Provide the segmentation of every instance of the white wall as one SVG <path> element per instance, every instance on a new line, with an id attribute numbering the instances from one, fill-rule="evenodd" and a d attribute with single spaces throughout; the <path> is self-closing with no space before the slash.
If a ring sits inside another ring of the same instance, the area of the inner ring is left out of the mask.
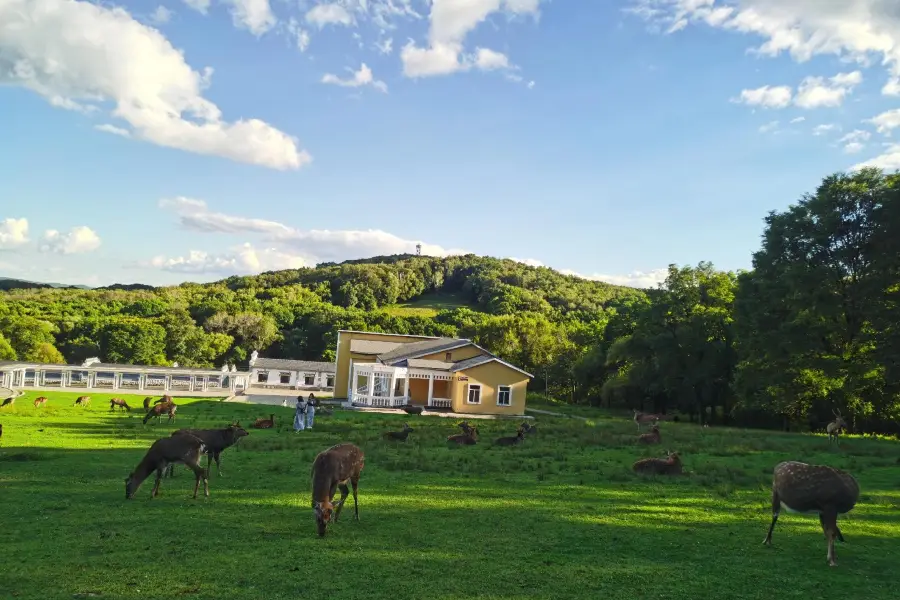
<path id="1" fill-rule="evenodd" d="M 281 383 L 281 372 L 289 372 L 276 369 L 262 369 L 253 367 L 250 378 L 250 386 L 258 386 L 269 385 L 273 386 L 306 387 L 305 378 L 306 375 L 313 375 L 313 383 L 310 387 L 326 387 L 328 374 L 326 373 L 289 371 L 290 375 L 289 383 L 285 384 Z M 259 381 L 259 373 L 262 371 L 267 371 L 266 381 L 262 382 Z"/>

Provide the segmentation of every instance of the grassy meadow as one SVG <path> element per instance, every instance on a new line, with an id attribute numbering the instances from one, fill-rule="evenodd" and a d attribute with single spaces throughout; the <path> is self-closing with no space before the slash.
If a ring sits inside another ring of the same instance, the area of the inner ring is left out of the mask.
<path id="1" fill-rule="evenodd" d="M 415 316 L 426 318 L 435 318 L 441 310 L 452 310 L 458 308 L 469 308 L 473 310 L 479 310 L 475 307 L 470 305 L 461 295 L 446 293 L 430 293 L 404 303 L 382 308 L 391 315 L 404 317 Z"/>
<path id="2" fill-rule="evenodd" d="M 176 424 L 141 425 L 141 411 L 109 413 L 108 396 L 95 395 L 88 408 L 72 407 L 76 394 L 48 394 L 48 405 L 34 409 L 32 392 L 0 411 L 3 435 L 0 445 L 0 547 L 5 551 L 0 576 L 0 597 L 23 599 L 79 598 L 166 599 L 390 598 L 443 599 L 584 598 L 729 599 L 810 598 L 828 589 L 828 596 L 893 600 L 900 531 L 900 444 L 894 440 L 848 437 L 837 450 L 823 437 L 664 423 L 662 447 L 637 447 L 633 422 L 598 414 L 591 422 L 538 416 L 539 432 L 518 447 L 492 447 L 493 437 L 514 434 L 515 422 L 478 421 L 482 442 L 473 447 L 447 448 L 444 437 L 457 431 L 454 419 L 339 412 L 318 419 L 314 430 L 295 434 L 291 429 L 292 409 L 180 398 Z M 761 544 L 770 520 L 771 467 L 788 458 L 847 468 L 861 482 L 861 499 L 855 510 L 839 521 L 848 543 L 837 545 L 838 568 L 827 567 L 825 539 L 815 517 L 782 514 L 770 549 Z M 277 415 L 275 430 L 254 430 L 221 457 L 224 476 L 210 475 L 210 498 L 191 500 L 192 474 L 178 465 L 175 478 L 163 481 L 158 499 L 150 500 L 151 477 L 130 502 L 124 499 L 124 480 L 152 442 L 179 427 L 218 427 L 238 418 L 244 426 L 272 411 Z M 316 536 L 310 500 L 310 466 L 317 452 L 343 440 L 361 445 L 367 457 L 360 485 L 360 522 L 353 521 L 351 504 L 323 540 Z M 679 450 L 689 473 L 677 478 L 637 477 L 629 468 L 638 457 L 663 454 L 665 449 Z M 382 441 L 381 433 L 406 421 L 415 429 L 406 443 Z"/>

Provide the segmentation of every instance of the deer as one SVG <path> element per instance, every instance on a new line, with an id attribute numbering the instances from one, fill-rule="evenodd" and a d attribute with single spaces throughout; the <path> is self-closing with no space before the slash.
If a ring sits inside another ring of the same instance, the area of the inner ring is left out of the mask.
<path id="1" fill-rule="evenodd" d="M 680 458 L 677 452 L 667 452 L 667 459 L 655 458 L 647 458 L 639 460 L 634 463 L 632 468 L 635 473 L 666 475 L 679 475 L 683 472 L 682 468 L 683 466 Z"/>
<path id="2" fill-rule="evenodd" d="M 131 408 L 125 400 L 120 398 L 111 398 L 110 401 L 110 411 L 115 410 L 116 407 L 122 408 L 124 410 L 130 412 Z"/>
<path id="3" fill-rule="evenodd" d="M 337 522 L 344 503 L 349 493 L 347 482 L 352 486 L 355 514 L 355 520 L 359 521 L 358 500 L 358 485 L 361 473 L 364 467 L 365 459 L 363 451 L 353 443 L 341 443 L 319 453 L 313 463 L 311 476 L 312 480 L 312 503 L 319 537 L 325 537 L 327 526 L 330 522 Z M 337 488 L 342 492 L 336 508 L 333 501 Z"/>
<path id="4" fill-rule="evenodd" d="M 165 395 L 153 402 L 154 406 L 155 405 L 163 403 L 174 403 L 174 401 L 173 397 L 167 394 Z"/>
<path id="5" fill-rule="evenodd" d="M 150 419 L 155 417 L 158 421 L 163 413 L 168 414 L 168 421 L 174 420 L 177 407 L 173 402 L 167 402 L 169 403 L 154 404 L 143 419 L 143 423 L 146 424 Z"/>
<path id="6" fill-rule="evenodd" d="M 15 397 L 11 396 L 3 400 L 2 404 L 0 404 L 0 407 L 13 406 L 15 402 Z"/>
<path id="7" fill-rule="evenodd" d="M 387 440 L 392 440 L 407 441 L 408 436 L 413 430 L 408 423 L 404 423 L 403 430 L 399 431 L 388 431 L 383 434 L 383 438 Z"/>
<path id="8" fill-rule="evenodd" d="M 770 547 L 774 528 L 782 508 L 792 513 L 805 514 L 817 514 L 827 541 L 827 561 L 830 567 L 837 566 L 834 548 L 835 538 L 844 544 L 844 538 L 837 524 L 837 516 L 851 512 L 859 498 L 860 492 L 858 483 L 853 476 L 846 472 L 829 466 L 813 465 L 796 461 L 785 461 L 776 465 L 773 471 L 772 498 L 772 520 L 766 537 L 763 544 Z"/>
<path id="9" fill-rule="evenodd" d="M 465 422 L 460 426 L 465 425 L 467 426 L 466 432 L 459 434 L 454 434 L 447 437 L 447 443 L 454 443 L 458 445 L 476 445 L 478 438 L 478 434 L 477 427 L 468 426 Z"/>
<path id="10" fill-rule="evenodd" d="M 495 444 L 499 446 L 509 446 L 516 445 L 520 443 L 524 440 L 525 434 L 525 429 L 520 426 L 517 431 L 517 435 L 508 437 L 500 437 L 495 440 Z"/>
<path id="11" fill-rule="evenodd" d="M 423 406 L 407 405 L 401 408 L 408 414 L 413 415 L 421 415 L 423 411 Z"/>
<path id="12" fill-rule="evenodd" d="M 132 499 L 140 486 L 152 472 L 156 471 L 156 478 L 151 494 L 151 498 L 155 498 L 158 494 L 163 473 L 167 468 L 169 464 L 183 463 L 195 473 L 195 486 L 192 498 L 196 499 L 201 478 L 204 484 L 205 496 L 209 498 L 208 471 L 199 465 L 200 458 L 206 449 L 202 440 L 195 436 L 185 434 L 156 440 L 150 447 L 146 454 L 134 470 L 125 479 L 126 499 Z"/>
<path id="13" fill-rule="evenodd" d="M 153 399 L 152 397 L 146 397 L 143 401 L 143 407 L 145 411 L 150 409 L 151 403 Z"/>
<path id="14" fill-rule="evenodd" d="M 90 404 L 91 398 L 88 396 L 79 396 L 75 401 L 73 405 L 74 406 L 80 405 L 81 406 L 85 407 Z"/>
<path id="15" fill-rule="evenodd" d="M 661 443 L 661 437 L 660 430 L 658 425 L 653 425 L 649 433 L 641 434 L 638 437 L 637 442 L 640 444 L 657 444 Z"/>
<path id="16" fill-rule="evenodd" d="M 179 429 L 172 433 L 172 437 L 179 435 L 191 435 L 201 440 L 204 444 L 205 448 L 204 452 L 207 456 L 207 471 L 211 467 L 211 463 L 215 461 L 217 468 L 217 475 L 222 476 L 220 464 L 220 456 L 223 451 L 237 443 L 239 439 L 250 434 L 241 426 L 239 421 L 221 429 Z M 169 464 L 164 476 L 172 476 L 174 472 L 174 464 Z"/>
<path id="17" fill-rule="evenodd" d="M 634 415 L 633 419 L 637 426 L 640 431 L 643 424 L 649 423 L 655 425 L 659 420 L 659 415 L 641 412 L 635 409 L 634 410 Z"/>
<path id="18" fill-rule="evenodd" d="M 270 419 L 257 418 L 251 427 L 259 429 L 268 429 L 274 427 L 274 414 L 270 414 Z"/>
<path id="19" fill-rule="evenodd" d="M 846 427 L 847 429 L 847 424 L 844 420 L 839 409 L 837 411 L 833 410 L 833 415 L 836 417 L 834 421 L 827 423 L 826 430 L 830 442 L 839 443 L 839 436 Z"/>
<path id="20" fill-rule="evenodd" d="M 33 403 L 34 408 L 36 408 L 45 404 L 48 400 L 48 398 L 43 396 L 42 396 L 35 398 L 35 399 Z"/>
<path id="21" fill-rule="evenodd" d="M 462 429 L 464 433 L 470 433 L 473 429 L 471 425 L 469 424 L 467 420 L 465 420 L 457 424 L 458 427 Z"/>

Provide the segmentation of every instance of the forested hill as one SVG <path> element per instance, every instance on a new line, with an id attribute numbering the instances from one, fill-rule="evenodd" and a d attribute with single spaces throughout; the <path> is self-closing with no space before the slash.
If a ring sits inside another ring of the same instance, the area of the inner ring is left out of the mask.
<path id="1" fill-rule="evenodd" d="M 687 418 L 758 426 L 820 429 L 840 409 L 854 431 L 898 432 L 900 415 L 900 176 L 869 169 L 853 174 L 835 174 L 786 210 L 765 215 L 761 248 L 752 255 L 753 270 L 740 274 L 718 271 L 709 263 L 683 267 L 671 266 L 663 290 L 636 290 L 577 278 L 507 260 L 462 256 L 444 258 L 393 256 L 227 279 L 214 283 L 143 289 L 121 286 L 95 290 L 57 289 L 13 290 L 0 293 L 0 360 L 14 358 L 47 362 L 78 362 L 93 355 L 109 362 L 218 366 L 226 362 L 243 364 L 254 348 L 264 356 L 333 360 L 337 329 L 362 329 L 400 333 L 467 337 L 537 375 L 530 387 L 566 400 L 684 413 Z"/>

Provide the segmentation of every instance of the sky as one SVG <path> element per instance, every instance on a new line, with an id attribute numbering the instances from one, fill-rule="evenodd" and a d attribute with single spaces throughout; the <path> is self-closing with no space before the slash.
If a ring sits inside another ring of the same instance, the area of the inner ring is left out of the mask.
<path id="1" fill-rule="evenodd" d="M 623 285 L 653 286 L 664 278 L 667 265 L 711 261 L 722 270 L 750 269 L 767 213 L 797 202 L 831 173 L 872 165 L 892 171 L 900 167 L 900 145 L 892 135 L 900 126 L 900 4 L 895 0 L 126 0 L 0 0 L 0 276 L 94 286 L 135 282 L 164 285 L 404 252 L 438 255 L 472 253 L 516 260 Z"/>

